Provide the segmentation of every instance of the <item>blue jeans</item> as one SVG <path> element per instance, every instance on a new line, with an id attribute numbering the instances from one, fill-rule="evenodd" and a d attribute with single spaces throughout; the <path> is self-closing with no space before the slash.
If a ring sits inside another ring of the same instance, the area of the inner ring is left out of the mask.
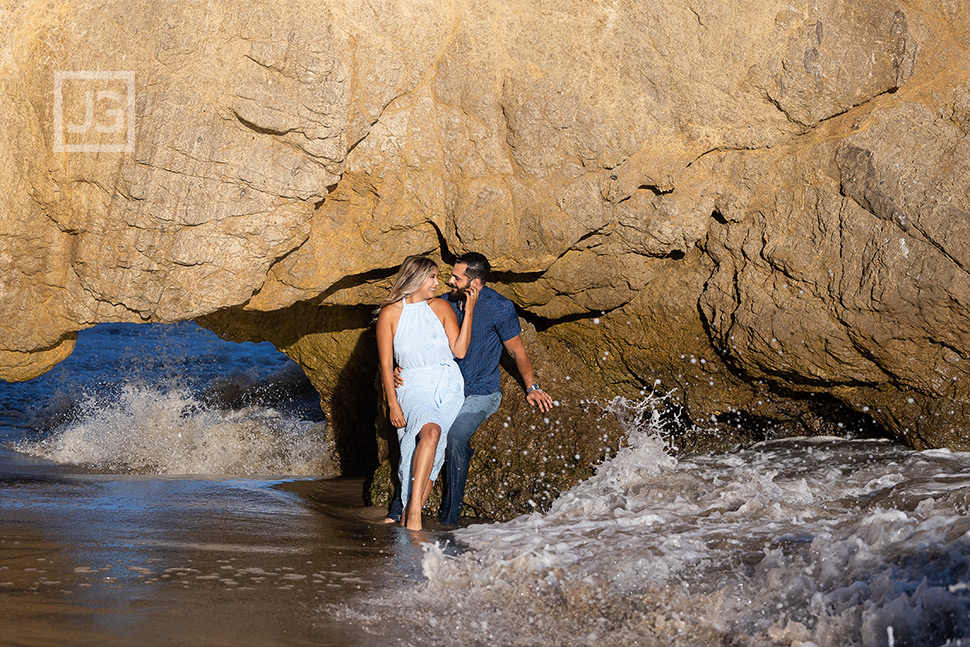
<path id="1" fill-rule="evenodd" d="M 483 422 L 498 410 L 503 395 L 500 391 L 487 395 L 474 395 L 466 396 L 464 403 L 448 434 L 444 470 L 444 491 L 439 518 L 442 524 L 456 524 L 461 514 L 470 461 L 474 452 L 470 443 L 471 436 L 476 432 Z"/>
<path id="2" fill-rule="evenodd" d="M 501 391 L 486 395 L 467 395 L 462 407 L 447 435 L 444 471 L 444 494 L 439 519 L 442 524 L 456 524 L 460 516 L 470 461 L 474 452 L 470 444 L 471 436 L 476 432 L 483 422 L 498 410 L 502 398 Z M 395 488 L 388 510 L 387 516 L 395 520 L 400 520 L 403 510 L 399 488 Z"/>

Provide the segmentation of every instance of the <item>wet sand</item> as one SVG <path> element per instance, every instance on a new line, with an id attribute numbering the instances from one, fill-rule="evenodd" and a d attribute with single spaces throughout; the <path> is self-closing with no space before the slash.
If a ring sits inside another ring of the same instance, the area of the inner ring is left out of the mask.
<path id="1" fill-rule="evenodd" d="M 80 645 L 227 645 L 242 646 L 303 645 L 372 645 L 399 636 L 400 628 L 335 620 L 329 606 L 352 607 L 355 599 L 389 589 L 410 586 L 421 580 L 422 541 L 449 541 L 450 534 L 433 528 L 418 535 L 380 523 L 384 509 L 362 507 L 360 480 L 199 479 L 89 474 L 0 450 L 0 644 L 13 646 Z"/>

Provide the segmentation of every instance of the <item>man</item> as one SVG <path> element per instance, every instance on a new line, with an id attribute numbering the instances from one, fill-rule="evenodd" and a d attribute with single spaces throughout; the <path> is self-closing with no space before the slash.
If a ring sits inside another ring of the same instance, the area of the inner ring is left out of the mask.
<path id="1" fill-rule="evenodd" d="M 444 297 L 457 314 L 460 325 L 464 318 L 465 293 L 470 287 L 479 290 L 479 296 L 475 307 L 470 344 L 466 357 L 457 361 L 465 382 L 465 401 L 448 434 L 444 470 L 444 494 L 439 519 L 442 524 L 452 525 L 457 523 L 461 512 L 469 466 L 473 451 L 469 440 L 482 424 L 499 409 L 502 397 L 499 364 L 503 347 L 513 359 L 526 387 L 526 398 L 529 404 L 544 412 L 553 408 L 552 397 L 542 390 L 536 380 L 532 363 L 521 340 L 521 329 L 513 303 L 485 285 L 491 265 L 482 254 L 471 252 L 457 258 L 449 282 L 452 292 Z M 388 511 L 388 520 L 400 520 L 401 508 L 399 494 L 395 493 Z"/>

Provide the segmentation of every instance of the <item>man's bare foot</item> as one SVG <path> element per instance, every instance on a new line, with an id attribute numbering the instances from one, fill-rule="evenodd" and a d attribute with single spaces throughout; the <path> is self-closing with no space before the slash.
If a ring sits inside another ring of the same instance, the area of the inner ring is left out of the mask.
<path id="1" fill-rule="evenodd" d="M 382 521 L 383 524 L 391 524 L 398 523 L 398 520 L 396 520 L 390 517 L 385 517 Z"/>

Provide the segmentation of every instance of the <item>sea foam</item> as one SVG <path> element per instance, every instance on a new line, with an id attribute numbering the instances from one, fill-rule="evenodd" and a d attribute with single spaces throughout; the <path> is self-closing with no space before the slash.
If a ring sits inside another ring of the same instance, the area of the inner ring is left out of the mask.
<path id="1" fill-rule="evenodd" d="M 291 418 L 271 406 L 253 405 L 233 409 L 220 406 L 186 388 L 164 388 L 130 382 L 103 393 L 83 395 L 60 424 L 40 438 L 21 441 L 13 447 L 18 451 L 60 463 L 75 464 L 106 472 L 179 475 L 305 475 L 332 476 L 336 473 L 330 457 L 325 423 Z"/>
<path id="2" fill-rule="evenodd" d="M 423 567 L 427 580 L 418 588 L 372 601 L 382 617 L 397 617 L 411 637 L 426 644 L 579 645 L 865 645 L 970 645 L 970 509 L 970 454 L 912 451 L 885 441 L 850 441 L 836 438 L 790 439 L 766 443 L 742 451 L 674 458 L 664 442 L 661 416 L 649 414 L 655 402 L 626 403 L 630 441 L 592 477 L 561 496 L 546 513 L 527 515 L 506 523 L 474 525 L 453 533 L 464 553 L 427 543 Z"/>

